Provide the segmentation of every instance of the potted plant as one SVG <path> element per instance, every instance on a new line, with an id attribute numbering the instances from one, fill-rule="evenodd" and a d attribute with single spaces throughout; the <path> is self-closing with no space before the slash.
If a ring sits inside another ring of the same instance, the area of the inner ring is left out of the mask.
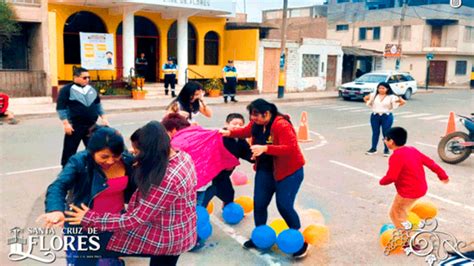
<path id="1" fill-rule="evenodd" d="M 204 90 L 205 90 L 209 97 L 219 97 L 221 92 L 223 88 L 223 84 L 221 80 L 217 78 L 212 78 L 207 81 L 204 86 Z"/>
<path id="2" fill-rule="evenodd" d="M 143 90 L 144 81 L 145 80 L 139 77 L 136 77 L 131 79 L 132 94 L 132 98 L 135 100 L 144 100 L 147 92 L 146 90 Z"/>

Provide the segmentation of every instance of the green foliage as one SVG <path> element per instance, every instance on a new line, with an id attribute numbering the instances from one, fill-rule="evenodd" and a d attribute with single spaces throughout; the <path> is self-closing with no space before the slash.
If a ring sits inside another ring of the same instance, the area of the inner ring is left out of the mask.
<path id="1" fill-rule="evenodd" d="M 208 92 L 212 90 L 217 90 L 221 91 L 223 88 L 223 82 L 218 78 L 212 78 L 205 82 L 204 86 L 204 90 L 207 92 Z"/>
<path id="2" fill-rule="evenodd" d="M 19 33 L 21 29 L 21 27 L 14 19 L 14 15 L 13 11 L 9 5 L 3 1 L 0 0 L 0 42 L 4 42 L 2 43 L 7 44 L 11 41 L 12 36 Z"/>
<path id="3" fill-rule="evenodd" d="M 248 85 L 244 84 L 246 85 L 239 85 L 241 84 L 237 85 L 236 89 L 238 90 L 236 91 L 243 91 L 252 90 L 253 88 Z"/>

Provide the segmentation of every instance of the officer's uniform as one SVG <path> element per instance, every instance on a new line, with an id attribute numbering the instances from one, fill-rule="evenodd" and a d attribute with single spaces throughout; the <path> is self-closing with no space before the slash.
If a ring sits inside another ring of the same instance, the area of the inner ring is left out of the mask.
<path id="1" fill-rule="evenodd" d="M 172 97 L 174 97 L 176 96 L 175 91 L 176 75 L 178 68 L 178 66 L 177 65 L 173 63 L 171 64 L 165 63 L 162 68 L 165 74 L 164 78 L 165 86 L 165 94 L 168 95 L 168 89 L 169 85 L 171 87 Z"/>
<path id="2" fill-rule="evenodd" d="M 225 83 L 224 90 L 224 101 L 227 102 L 227 97 L 229 97 L 230 95 L 231 101 L 235 101 L 236 90 L 237 82 L 237 71 L 235 67 L 233 66 L 228 66 L 228 65 L 223 68 L 224 75 L 225 77 L 227 82 Z"/>

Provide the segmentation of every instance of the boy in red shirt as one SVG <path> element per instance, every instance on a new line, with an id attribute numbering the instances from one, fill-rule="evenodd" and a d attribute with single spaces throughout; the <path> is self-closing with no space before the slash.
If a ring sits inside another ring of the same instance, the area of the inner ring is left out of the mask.
<path id="1" fill-rule="evenodd" d="M 407 213 L 416 200 L 424 196 L 427 191 L 427 184 L 423 167 L 424 166 L 428 167 L 432 172 L 436 173 L 439 179 L 445 184 L 449 182 L 449 177 L 443 169 L 431 159 L 413 147 L 404 146 L 407 140 L 407 131 L 400 127 L 394 127 L 389 130 L 384 140 L 387 147 L 394 151 L 389 160 L 389 168 L 386 175 L 379 181 L 380 185 L 388 185 L 394 182 L 397 192 L 390 211 L 390 217 L 396 228 L 403 228 L 401 223 L 407 220 Z"/>
<path id="2" fill-rule="evenodd" d="M 2 121 L 5 117 L 7 121 L 8 119 L 8 123 L 13 125 L 18 123 L 18 120 L 14 118 L 14 114 L 10 111 L 8 111 L 9 100 L 9 96 L 7 94 L 1 93 L 0 94 L 0 125 L 4 123 Z"/>

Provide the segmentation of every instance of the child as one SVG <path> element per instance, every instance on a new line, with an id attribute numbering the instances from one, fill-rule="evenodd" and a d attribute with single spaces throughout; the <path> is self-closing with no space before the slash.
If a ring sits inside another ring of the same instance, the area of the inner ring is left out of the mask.
<path id="1" fill-rule="evenodd" d="M 18 123 L 19 122 L 18 120 L 14 118 L 14 114 L 10 111 L 8 109 L 9 101 L 9 97 L 7 94 L 1 93 L 0 94 L 0 125 L 4 124 L 3 123 L 2 121 L 4 118 L 5 117 L 7 121 L 8 119 L 8 124 L 9 124 L 13 125 Z"/>
<path id="2" fill-rule="evenodd" d="M 423 167 L 424 166 L 428 167 L 432 172 L 436 173 L 439 179 L 445 184 L 449 182 L 449 177 L 442 168 L 431 159 L 413 147 L 404 146 L 407 140 L 407 131 L 400 127 L 394 127 L 389 130 L 384 140 L 388 148 L 394 151 L 389 160 L 389 168 L 386 175 L 379 181 L 380 185 L 388 185 L 394 182 L 397 192 L 390 211 L 390 217 L 396 228 L 403 228 L 401 223 L 407 220 L 407 212 L 416 200 L 424 196 L 427 191 L 427 184 Z"/>
<path id="3" fill-rule="evenodd" d="M 231 182 L 230 177 L 235 168 L 227 170 L 223 170 L 214 178 L 210 187 L 208 187 L 201 203 L 202 206 L 207 206 L 214 196 L 216 196 L 223 201 L 224 206 L 234 201 L 234 196 L 235 192 Z M 253 162 L 251 158 L 252 154 L 249 144 L 245 139 L 223 138 L 225 148 L 237 158 L 245 159 L 249 162 Z M 238 113 L 232 113 L 227 116 L 224 129 L 232 130 L 243 127 L 245 123 L 244 117 Z"/>

